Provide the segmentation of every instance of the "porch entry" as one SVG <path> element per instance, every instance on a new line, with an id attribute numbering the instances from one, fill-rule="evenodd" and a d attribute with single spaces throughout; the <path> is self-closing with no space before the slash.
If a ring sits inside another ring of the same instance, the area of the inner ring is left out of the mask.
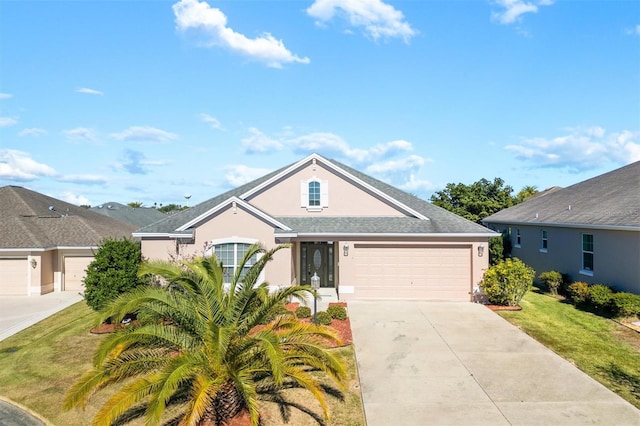
<path id="1" fill-rule="evenodd" d="M 301 242 L 300 265 L 300 279 L 302 285 L 311 285 L 311 277 L 317 274 L 320 279 L 320 288 L 335 288 L 335 251 L 333 242 Z"/>

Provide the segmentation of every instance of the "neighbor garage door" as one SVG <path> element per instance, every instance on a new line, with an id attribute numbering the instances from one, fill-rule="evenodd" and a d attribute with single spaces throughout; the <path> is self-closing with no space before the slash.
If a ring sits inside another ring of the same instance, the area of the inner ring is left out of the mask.
<path id="1" fill-rule="evenodd" d="M 360 299 L 409 299 L 469 301 L 471 288 L 471 248 L 467 246 L 426 246 L 422 245 L 396 246 L 369 244 L 354 244 L 353 257 L 356 265 L 355 290 L 354 297 Z"/>
<path id="2" fill-rule="evenodd" d="M 86 270 L 89 264 L 93 261 L 94 257 L 64 257 L 64 291 L 77 291 L 84 292 L 83 280 L 86 274 Z"/>
<path id="3" fill-rule="evenodd" d="M 0 259 L 0 295 L 28 295 L 28 263 L 26 258 L 22 258 L 18 259 Z"/>

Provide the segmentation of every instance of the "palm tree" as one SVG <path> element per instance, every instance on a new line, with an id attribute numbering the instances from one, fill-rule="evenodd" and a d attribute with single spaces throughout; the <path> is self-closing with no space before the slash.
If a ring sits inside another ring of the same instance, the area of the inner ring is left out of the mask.
<path id="1" fill-rule="evenodd" d="M 180 415 L 174 419 L 185 425 L 224 424 L 243 410 L 247 410 L 253 425 L 259 424 L 258 404 L 260 389 L 269 389 L 273 396 L 288 387 L 301 387 L 309 391 L 319 402 L 327 419 L 326 391 L 315 372 L 321 371 L 344 390 L 346 375 L 344 364 L 328 350 L 329 342 L 339 342 L 337 333 L 329 328 L 300 322 L 294 315 L 280 315 L 261 327 L 255 327 L 269 319 L 281 304 L 291 298 L 302 298 L 313 291 L 309 286 L 291 286 L 270 293 L 266 283 L 256 285 L 258 278 L 265 265 L 282 246 L 268 251 L 261 245 L 254 245 L 248 251 L 229 285 L 225 288 L 222 265 L 215 257 L 194 259 L 177 264 L 164 261 L 153 261 L 141 265 L 140 275 L 156 275 L 165 281 L 165 285 L 135 289 L 121 296 L 104 309 L 100 319 L 112 318 L 116 323 L 133 311 L 137 316 L 137 321 L 109 336 L 99 344 L 94 356 L 94 368 L 82 376 L 65 395 L 64 407 L 85 406 L 94 392 L 112 385 L 122 386 L 103 405 L 93 420 L 93 425 L 110 425 L 136 410 L 143 411 L 148 424 L 159 424 L 168 414 L 168 407 L 179 405 Z M 250 268 L 245 269 L 252 258 L 255 262 Z"/>

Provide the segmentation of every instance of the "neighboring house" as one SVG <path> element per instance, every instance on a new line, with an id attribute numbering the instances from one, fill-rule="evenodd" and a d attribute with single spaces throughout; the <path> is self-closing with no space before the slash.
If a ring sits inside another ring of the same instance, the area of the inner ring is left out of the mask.
<path id="1" fill-rule="evenodd" d="M 271 285 L 282 286 L 297 284 L 310 285 L 312 276 L 320 277 L 320 286 L 334 288 L 341 299 L 421 299 L 469 301 L 471 292 L 481 279 L 484 271 L 488 266 L 488 239 L 498 234 L 342 164 L 313 154 L 291 165 L 136 231 L 133 235 L 141 239 L 143 256 L 152 259 L 168 259 L 196 254 L 215 255 L 223 262 L 225 279 L 229 280 L 238 267 L 239 261 L 250 244 L 262 241 L 269 249 L 280 243 L 289 243 L 290 247 L 279 252 L 267 266 L 263 279 Z"/>
<path id="2" fill-rule="evenodd" d="M 165 218 L 166 215 L 154 208 L 145 207 L 135 208 L 115 202 L 110 202 L 89 208 L 90 210 L 130 224 L 134 225 L 138 228 L 146 226 Z"/>
<path id="3" fill-rule="evenodd" d="M 94 252 L 102 240 L 109 237 L 121 238 L 131 236 L 134 226 L 42 194 L 17 186 L 0 187 L 0 295 L 37 295 L 61 291 L 83 291 L 83 282 L 86 268 L 93 259 Z"/>
<path id="4" fill-rule="evenodd" d="M 492 228 L 510 235 L 513 256 L 519 258 L 535 269 L 537 273 L 554 270 L 567 274 L 574 281 L 608 284 L 619 290 L 640 294 L 640 161 L 565 188 L 546 191 L 522 203 L 496 213 L 482 220 Z"/>

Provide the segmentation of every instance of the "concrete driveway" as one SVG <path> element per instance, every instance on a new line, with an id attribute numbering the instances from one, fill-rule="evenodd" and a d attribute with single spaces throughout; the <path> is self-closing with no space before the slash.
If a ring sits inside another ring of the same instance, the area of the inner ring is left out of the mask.
<path id="1" fill-rule="evenodd" d="M 23 330 L 65 308 L 79 301 L 83 300 L 83 296 L 75 292 L 54 292 L 44 295 L 22 296 L 0 296 L 0 341 Z"/>
<path id="2" fill-rule="evenodd" d="M 367 425 L 585 425 L 640 425 L 640 411 L 482 305 L 469 303 L 380 301 L 376 302 L 348 302 L 367 421 Z"/>

